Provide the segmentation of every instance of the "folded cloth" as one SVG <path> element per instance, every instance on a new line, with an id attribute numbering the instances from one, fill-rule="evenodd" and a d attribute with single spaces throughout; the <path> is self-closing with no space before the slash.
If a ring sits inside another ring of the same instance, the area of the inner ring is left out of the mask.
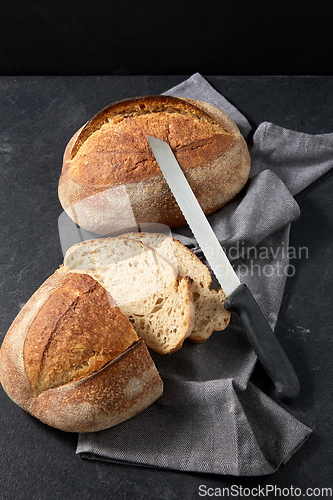
<path id="1" fill-rule="evenodd" d="M 255 175 L 264 169 L 269 165 L 270 170 L 276 173 L 283 181 L 294 196 L 313 182 L 332 168 L 333 164 L 333 133 L 313 135 L 294 131 L 280 127 L 268 122 L 263 122 L 258 127 L 253 137 L 251 176 Z"/>
<path id="2" fill-rule="evenodd" d="M 202 77 L 199 73 L 196 73 L 188 79 L 164 93 L 175 97 L 185 97 L 204 101 L 216 106 L 221 109 L 229 115 L 237 125 L 243 136 L 247 139 L 250 132 L 251 132 L 252 128 L 246 117 L 223 96 L 212 87 L 206 79 Z"/>
<path id="3" fill-rule="evenodd" d="M 168 357 L 151 353 L 164 382 L 164 395 L 146 410 L 133 418 L 115 427 L 95 433 L 79 435 L 76 453 L 83 458 L 87 458 L 188 471 L 245 476 L 256 476 L 272 474 L 295 453 L 311 433 L 310 429 L 255 386 L 249 380 L 256 362 L 256 357 L 248 342 L 239 320 L 234 315 L 226 330 L 215 333 L 202 345 L 186 343 L 180 350 Z M 287 277 L 293 273 L 288 247 L 291 223 L 299 217 L 300 210 L 293 196 L 332 167 L 333 134 L 310 135 L 284 129 L 265 121 L 255 131 L 250 149 L 252 164 L 249 182 L 242 192 L 230 203 L 209 217 L 213 229 L 234 267 L 241 281 L 248 285 L 273 329 L 276 323 Z M 232 117 L 246 138 L 251 128 L 247 119 L 210 85 L 199 73 L 165 93 L 176 96 L 196 98 L 217 105 Z M 173 235 L 204 260 L 202 253 L 189 228 L 185 226 L 174 231 Z"/>

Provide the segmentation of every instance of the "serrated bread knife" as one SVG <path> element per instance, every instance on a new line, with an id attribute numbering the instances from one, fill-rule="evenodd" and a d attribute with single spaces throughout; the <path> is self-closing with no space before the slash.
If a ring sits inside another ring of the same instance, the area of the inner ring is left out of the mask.
<path id="1" fill-rule="evenodd" d="M 201 248 L 215 275 L 227 296 L 225 303 L 225 308 L 238 314 L 241 320 L 248 339 L 261 364 L 275 385 L 277 397 L 286 402 L 291 402 L 298 396 L 300 388 L 297 376 L 289 360 L 246 284 L 241 284 L 233 268 L 215 235 L 192 190 L 169 145 L 162 140 L 149 136 L 148 140 L 151 148 L 161 170 L 189 226 Z"/>

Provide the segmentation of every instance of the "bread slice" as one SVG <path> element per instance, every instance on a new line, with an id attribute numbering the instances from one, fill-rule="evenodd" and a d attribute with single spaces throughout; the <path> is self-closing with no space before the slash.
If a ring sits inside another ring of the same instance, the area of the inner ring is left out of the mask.
<path id="1" fill-rule="evenodd" d="M 65 255 L 64 264 L 65 269 L 72 272 L 87 273 L 103 285 L 112 296 L 121 310 L 131 321 L 138 335 L 143 338 L 149 347 L 161 354 L 171 353 L 179 349 L 187 337 L 191 334 L 194 321 L 194 309 L 192 289 L 192 281 L 186 274 L 179 279 L 172 265 L 157 252 L 140 241 L 129 238 L 114 237 L 85 241 L 77 244 L 70 248 Z"/>
<path id="2" fill-rule="evenodd" d="M 210 272 L 207 266 L 189 249 L 180 243 L 180 241 L 167 235 L 160 233 L 128 233 L 118 238 L 128 238 L 133 239 L 151 247 L 159 254 L 170 262 L 175 269 L 180 279 L 187 275 L 191 277 L 193 281 L 193 287 L 192 287 L 195 309 L 195 316 L 193 328 L 191 333 L 187 340 L 197 343 L 205 342 L 214 331 L 220 331 L 226 328 L 230 320 L 230 313 L 224 307 L 224 303 L 226 296 L 222 288 L 215 289 L 211 289 L 212 280 Z"/>
<path id="3" fill-rule="evenodd" d="M 86 274 L 69 273 L 63 266 L 43 283 L 21 310 L 8 331 L 0 349 L 0 380 L 7 395 L 20 407 L 46 424 L 68 432 L 94 432 L 113 426 L 132 417 L 146 408 L 162 395 L 163 383 L 143 339 L 139 339 L 127 317 L 119 310 L 112 298 L 98 282 Z"/>

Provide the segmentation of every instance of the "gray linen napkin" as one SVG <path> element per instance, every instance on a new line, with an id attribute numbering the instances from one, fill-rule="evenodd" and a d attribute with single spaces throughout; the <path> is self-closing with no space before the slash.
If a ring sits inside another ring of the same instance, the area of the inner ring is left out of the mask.
<path id="1" fill-rule="evenodd" d="M 229 326 L 222 332 L 215 332 L 206 343 L 199 345 L 187 343 L 177 352 L 167 357 L 151 352 L 164 383 L 164 395 L 145 411 L 116 427 L 95 433 L 79 435 L 77 454 L 84 458 L 181 470 L 241 476 L 259 476 L 273 473 L 295 453 L 311 433 L 310 429 L 248 381 L 257 360 L 237 318 L 233 317 Z M 332 167 L 333 134 L 313 136 L 284 129 L 269 123 L 262 123 L 253 135 L 251 178 L 243 191 L 229 204 L 208 218 L 212 226 L 241 280 L 248 285 L 274 330 L 287 277 L 294 272 L 288 249 L 290 225 L 300 214 L 299 208 L 292 195 L 300 191 Z M 225 110 L 235 121 L 246 138 L 251 128 L 246 119 L 198 73 L 166 93 L 171 95 L 196 98 L 215 104 Z M 172 233 L 200 257 L 204 258 L 189 228 L 185 226 Z"/>

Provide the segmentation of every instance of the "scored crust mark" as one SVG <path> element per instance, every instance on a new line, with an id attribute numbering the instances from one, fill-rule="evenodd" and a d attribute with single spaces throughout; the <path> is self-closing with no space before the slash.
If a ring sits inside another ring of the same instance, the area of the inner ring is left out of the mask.
<path id="1" fill-rule="evenodd" d="M 34 392 L 38 395 L 48 389 L 60 386 L 88 375 L 100 369 L 130 346 L 138 337 L 127 319 L 101 285 L 88 275 L 75 274 L 69 276 L 63 285 L 52 295 L 39 312 L 32 324 L 24 345 L 24 361 L 26 372 Z"/>
<path id="2" fill-rule="evenodd" d="M 76 140 L 71 153 L 72 160 L 81 146 L 91 135 L 103 126 L 103 124 L 110 123 L 116 124 L 127 118 L 145 114 L 165 112 L 181 114 L 210 123 L 214 125 L 222 126 L 202 109 L 197 107 L 193 100 L 185 100 L 170 96 L 157 95 L 153 96 L 139 97 L 131 99 L 120 100 L 106 107 L 95 115 L 82 129 Z M 229 134 L 228 130 L 224 128 L 224 132 Z"/>
<path id="3" fill-rule="evenodd" d="M 105 296 L 90 276 L 71 273 L 62 266 L 40 286 L 21 310 L 6 334 L 0 350 L 0 381 L 5 391 L 12 401 L 44 423 L 67 432 L 94 432 L 111 427 L 132 417 L 142 411 L 163 394 L 163 383 L 144 341 L 136 335 L 130 322 L 116 307 L 112 307 L 113 319 L 108 323 L 115 327 L 104 332 L 93 331 L 94 324 L 89 317 L 91 311 L 97 314 L 96 308 L 104 315 L 104 305 L 108 308 Z M 75 304 L 75 314 L 82 316 L 82 330 L 77 333 L 82 347 L 72 354 L 73 343 L 70 330 L 66 339 L 61 343 L 61 334 L 56 327 L 60 325 L 59 319 L 73 309 L 70 304 Z M 72 374 L 68 383 L 66 377 L 55 382 L 52 378 L 52 363 L 50 358 L 52 354 L 56 369 L 66 373 L 67 366 L 61 362 L 78 354 L 75 364 L 80 370 L 88 358 L 90 366 L 96 353 L 102 358 L 84 374 Z M 84 303 L 88 296 L 95 305 L 87 309 Z M 38 366 L 43 370 L 43 376 L 38 376 Z M 85 331 L 86 342 L 79 336 Z M 106 360 L 105 353 L 112 359 L 104 364 Z M 36 322 L 38 316 L 40 320 L 40 331 Z"/>
<path id="4" fill-rule="evenodd" d="M 185 168 L 194 168 L 204 164 L 207 157 L 214 156 L 228 148 L 236 137 L 202 110 L 187 102 L 176 98 L 169 98 L 161 99 L 158 95 L 158 100 L 151 97 L 139 102 L 134 100 L 130 101 L 122 108 L 118 104 L 110 106 L 101 112 L 84 127 L 76 140 L 71 153 L 71 159 L 69 163 L 69 174 L 73 181 L 80 185 L 101 186 L 118 185 L 123 183 L 140 181 L 160 174 L 159 168 L 147 141 L 147 136 L 152 135 L 169 143 L 181 165 Z"/>

